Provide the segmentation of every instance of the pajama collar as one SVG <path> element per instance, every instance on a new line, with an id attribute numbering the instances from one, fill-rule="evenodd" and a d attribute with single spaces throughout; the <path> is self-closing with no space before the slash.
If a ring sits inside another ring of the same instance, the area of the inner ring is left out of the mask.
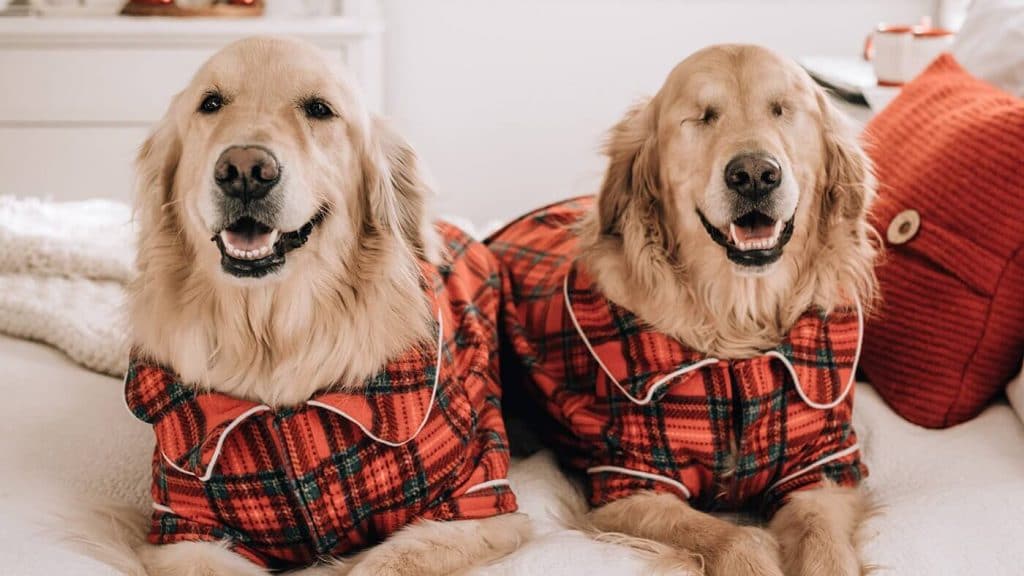
<path id="1" fill-rule="evenodd" d="M 436 296 L 431 296 L 431 303 L 437 311 L 437 318 L 432 324 L 435 336 L 431 342 L 412 348 L 387 364 L 381 371 L 365 380 L 362 386 L 348 391 L 325 392 L 296 407 L 274 411 L 270 406 L 220 393 L 197 391 L 195 387 L 181 382 L 173 371 L 138 358 L 133 354 L 125 380 L 125 398 L 128 408 L 138 419 L 153 425 L 159 438 L 163 459 L 178 471 L 206 481 L 212 476 L 226 438 L 242 423 L 253 417 L 285 417 L 303 410 L 320 410 L 353 423 L 368 437 L 390 447 L 402 446 L 415 438 L 426 424 L 445 382 L 454 376 L 454 356 L 446 343 L 451 341 L 453 320 L 447 307 L 437 307 Z"/>
<path id="2" fill-rule="evenodd" d="M 573 327 L 591 355 L 611 382 L 633 403 L 643 405 L 658 401 L 671 386 L 685 386 L 701 376 L 702 369 L 727 368 L 733 363 L 752 362 L 767 366 L 774 362 L 781 362 L 801 398 L 811 408 L 831 409 L 843 402 L 853 387 L 863 333 L 862 305 L 835 310 L 829 315 L 819 309 L 808 310 L 800 317 L 779 346 L 751 359 L 735 361 L 721 360 L 690 349 L 676 339 L 652 329 L 631 312 L 605 298 L 587 274 L 573 264 L 563 282 L 563 304 Z"/>

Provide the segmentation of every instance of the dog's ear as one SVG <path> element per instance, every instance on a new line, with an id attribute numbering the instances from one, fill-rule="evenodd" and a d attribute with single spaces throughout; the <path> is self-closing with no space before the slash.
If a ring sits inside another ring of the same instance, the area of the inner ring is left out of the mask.
<path id="1" fill-rule="evenodd" d="M 608 159 L 608 165 L 600 191 L 597 208 L 600 234 L 619 235 L 623 232 L 623 220 L 629 210 L 638 210 L 645 212 L 657 203 L 657 194 L 660 184 L 657 135 L 655 114 L 651 102 L 644 101 L 631 108 L 621 121 L 611 129 L 605 147 L 605 154 Z"/>
<path id="2" fill-rule="evenodd" d="M 368 197 L 367 215 L 375 226 L 388 231 L 403 241 L 415 256 L 434 262 L 438 254 L 438 241 L 429 216 L 429 205 L 433 198 L 434 191 L 414 149 L 382 119 L 374 117 L 370 127 L 371 148 L 367 155 L 367 163 L 364 167 Z"/>
<path id="3" fill-rule="evenodd" d="M 174 218 L 168 218 L 166 208 L 173 200 L 174 181 L 182 151 L 182 140 L 176 116 L 183 105 L 184 95 L 180 94 L 176 95 L 164 116 L 157 124 L 140 148 L 136 160 L 135 213 L 141 235 L 140 253 L 145 250 L 145 239 L 157 237 L 156 231 L 162 226 L 172 224 Z M 140 269 L 147 259 L 140 256 L 139 261 Z"/>
<path id="4" fill-rule="evenodd" d="M 868 211 L 875 197 L 875 179 L 868 156 L 858 142 L 857 131 L 850 120 L 835 108 L 824 90 L 817 88 L 817 100 L 821 111 L 824 161 L 824 180 L 821 189 L 821 209 L 819 232 L 823 244 L 830 247 L 836 265 L 832 269 L 839 274 L 838 279 L 845 297 L 855 296 L 867 312 L 872 308 L 877 297 L 877 281 L 874 271 L 878 237 L 868 220 Z"/>
<path id="5" fill-rule="evenodd" d="M 853 221 L 862 220 L 875 195 L 875 183 L 869 159 L 858 142 L 856 129 L 848 118 L 836 109 L 823 89 L 816 87 L 818 104 L 820 108 L 824 150 L 824 183 L 822 199 L 823 216 L 830 219 L 840 218 Z"/>
<path id="6" fill-rule="evenodd" d="M 640 104 L 631 109 L 619 123 L 611 129 L 605 148 L 608 165 L 597 201 L 596 212 L 585 226 L 596 242 L 612 241 L 621 247 L 626 274 L 632 278 L 635 286 L 653 294 L 666 281 L 668 273 L 674 269 L 672 256 L 674 249 L 669 227 L 671 218 L 668 205 L 662 191 L 657 124 L 657 104 L 652 100 Z"/>

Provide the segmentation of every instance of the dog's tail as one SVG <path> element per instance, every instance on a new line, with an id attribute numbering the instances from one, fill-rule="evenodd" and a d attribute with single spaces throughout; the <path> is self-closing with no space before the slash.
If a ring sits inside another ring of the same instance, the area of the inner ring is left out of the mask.
<path id="1" fill-rule="evenodd" d="M 137 553 L 137 549 L 148 545 L 145 540 L 149 522 L 148 516 L 135 507 L 105 503 L 93 502 L 64 506 L 61 510 L 51 512 L 46 529 L 79 553 L 104 563 L 129 576 L 146 576 L 147 572 Z"/>

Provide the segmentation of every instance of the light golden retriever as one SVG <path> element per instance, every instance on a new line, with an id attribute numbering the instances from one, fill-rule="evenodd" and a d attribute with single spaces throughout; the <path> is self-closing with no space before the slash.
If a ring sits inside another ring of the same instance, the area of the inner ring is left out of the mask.
<path id="1" fill-rule="evenodd" d="M 420 261 L 437 261 L 440 246 L 426 206 L 431 192 L 411 147 L 365 109 L 352 85 L 317 49 L 298 41 L 264 38 L 239 41 L 212 57 L 178 96 L 140 153 L 138 278 L 130 295 L 132 340 L 138 354 L 175 370 L 181 379 L 200 388 L 258 402 L 276 409 L 294 406 L 331 387 L 357 386 L 400 353 L 434 337 L 434 312 L 420 287 Z M 351 560 L 309 568 L 315 574 L 448 574 L 512 551 L 529 530 L 523 515 L 507 514 L 481 520 L 414 524 Z M 140 548 L 139 554 L 148 573 L 176 575 L 263 574 L 267 571 L 218 543 L 184 542 Z"/>
<path id="2" fill-rule="evenodd" d="M 790 61 L 758 46 L 724 45 L 705 49 L 680 62 L 654 97 L 631 110 L 611 132 L 607 146 L 608 168 L 594 206 L 573 201 L 533 212 L 488 240 L 510 270 L 514 308 L 506 334 L 559 431 L 570 435 L 565 456 L 572 462 L 582 461 L 588 474 L 629 474 L 633 481 L 662 487 L 658 494 L 640 490 L 591 510 L 585 524 L 595 531 L 659 551 L 664 560 L 694 567 L 698 556 L 707 573 L 722 576 L 769 575 L 812 576 L 861 574 L 855 536 L 869 508 L 858 488 L 834 486 L 827 478 L 816 487 L 791 493 L 766 530 L 735 524 L 690 507 L 688 489 L 677 480 L 651 472 L 681 466 L 652 464 L 649 450 L 639 456 L 645 470 L 595 464 L 593 454 L 622 455 L 628 433 L 643 439 L 660 432 L 711 445 L 694 422 L 704 415 L 700 379 L 670 406 L 689 419 L 679 424 L 616 424 L 623 414 L 639 412 L 653 397 L 621 399 L 628 391 L 600 358 L 623 353 L 628 378 L 643 379 L 657 357 L 636 355 L 632 345 L 611 342 L 617 333 L 637 333 L 622 308 L 656 331 L 717 364 L 760 357 L 780 345 L 798 319 L 816 308 L 825 314 L 858 301 L 867 309 L 875 298 L 875 241 L 865 218 L 874 193 L 869 163 L 844 119 L 803 70 Z M 734 438 L 714 454 L 732 465 L 716 468 L 714 489 L 727 489 L 743 438 Z M 573 293 L 591 318 L 609 316 L 587 338 L 574 310 Z M 741 427 L 738 407 L 724 433 Z M 584 212 L 578 231 L 572 232 L 572 213 Z M 669 418 L 655 407 L 644 418 Z M 582 269 L 593 283 L 581 287 Z"/>

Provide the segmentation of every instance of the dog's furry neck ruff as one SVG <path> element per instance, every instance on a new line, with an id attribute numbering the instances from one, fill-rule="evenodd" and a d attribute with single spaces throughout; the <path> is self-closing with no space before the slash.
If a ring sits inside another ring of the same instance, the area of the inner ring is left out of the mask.
<path id="1" fill-rule="evenodd" d="M 596 208 L 582 220 L 579 231 L 581 237 L 580 260 L 605 296 L 634 313 L 648 325 L 703 353 L 725 358 L 751 357 L 776 346 L 800 316 L 813 305 L 829 311 L 841 302 L 843 280 L 810 264 L 823 252 L 803 241 L 801 233 L 768 275 L 745 276 L 734 273 L 733 263 L 724 258 L 708 258 L 706 263 L 688 268 L 671 255 L 657 239 L 651 237 L 645 226 L 623 226 L 621 233 L 611 234 L 601 230 Z"/>
<path id="2" fill-rule="evenodd" d="M 146 357 L 173 368 L 183 380 L 203 388 L 276 406 L 296 405 L 328 388 L 357 386 L 397 355 L 429 337 L 431 312 L 420 282 L 420 264 L 404 243 L 385 231 L 363 228 L 346 241 L 327 224 L 318 227 L 318 250 L 301 249 L 290 254 L 285 278 L 249 286 L 209 278 L 210 270 L 195 268 L 196 248 L 177 242 L 143 242 L 139 252 L 140 274 L 133 287 L 131 302 L 134 342 Z M 176 238 L 175 217 L 168 215 L 161 224 L 165 238 Z"/>

